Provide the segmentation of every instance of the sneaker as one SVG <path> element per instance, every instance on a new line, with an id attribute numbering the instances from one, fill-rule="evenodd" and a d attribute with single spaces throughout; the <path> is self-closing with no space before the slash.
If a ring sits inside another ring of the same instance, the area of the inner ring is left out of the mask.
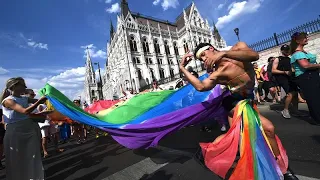
<path id="1" fill-rule="evenodd" d="M 78 140 L 76 144 L 81 144 L 81 140 Z"/>
<path id="2" fill-rule="evenodd" d="M 99 137 L 99 135 L 96 135 L 96 139 L 100 138 Z"/>
<path id="3" fill-rule="evenodd" d="M 299 180 L 288 166 L 288 169 L 286 173 L 284 175 L 284 180 Z"/>
<path id="4" fill-rule="evenodd" d="M 104 136 L 108 136 L 108 133 L 106 132 L 105 131 Z"/>
<path id="5" fill-rule="evenodd" d="M 221 128 L 221 131 L 224 132 L 226 131 L 226 126 L 224 124 Z"/>
<path id="6" fill-rule="evenodd" d="M 287 119 L 290 119 L 291 118 L 290 114 L 288 110 L 284 109 L 285 110 L 281 111 L 282 116 Z"/>

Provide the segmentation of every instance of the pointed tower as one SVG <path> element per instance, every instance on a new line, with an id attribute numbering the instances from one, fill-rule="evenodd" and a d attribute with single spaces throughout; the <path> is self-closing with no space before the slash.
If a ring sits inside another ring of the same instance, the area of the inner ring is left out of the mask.
<path id="1" fill-rule="evenodd" d="M 85 89 L 85 98 L 86 102 L 91 104 L 93 101 L 93 99 L 98 99 L 98 84 L 97 84 L 94 70 L 90 55 L 89 50 L 87 47 L 86 53 L 87 55 L 86 54 L 85 72 L 85 83 L 84 81 Z"/>
<path id="2" fill-rule="evenodd" d="M 121 0 L 121 16 L 122 14 L 123 18 L 126 18 L 127 15 L 130 10 L 129 9 L 127 0 Z"/>
<path id="3" fill-rule="evenodd" d="M 89 83 L 96 83 L 96 79 L 95 74 L 92 63 L 88 47 L 87 48 L 86 64 L 86 81 Z"/>
<path id="4" fill-rule="evenodd" d="M 112 23 L 112 21 L 110 18 L 110 42 L 112 40 L 115 32 L 114 27 Z"/>
<path id="5" fill-rule="evenodd" d="M 218 43 L 219 42 L 221 41 L 221 36 L 217 28 L 216 27 L 214 21 L 213 23 L 213 35 Z"/>

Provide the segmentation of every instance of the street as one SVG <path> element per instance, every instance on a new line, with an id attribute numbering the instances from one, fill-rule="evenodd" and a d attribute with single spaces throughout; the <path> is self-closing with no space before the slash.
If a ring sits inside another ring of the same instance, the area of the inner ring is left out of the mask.
<path id="1" fill-rule="evenodd" d="M 95 139 L 91 133 L 86 143 L 81 145 L 76 145 L 74 141 L 61 145 L 66 151 L 60 154 L 50 156 L 43 161 L 47 180 L 147 180 L 163 180 L 167 179 L 174 180 L 188 180 L 203 179 L 216 180 L 221 179 L 204 167 L 194 156 L 199 148 L 198 142 L 210 142 L 220 134 L 220 128 L 216 125 L 211 132 L 201 132 L 199 126 L 195 126 L 185 128 L 180 131 L 170 135 L 163 139 L 157 148 L 151 148 L 147 150 L 130 150 L 123 147 L 116 142 L 109 136 Z M 299 179 L 320 179 L 320 127 L 311 125 L 307 121 L 308 117 L 293 117 L 290 119 L 283 119 L 280 113 L 275 110 L 283 108 L 279 105 L 273 105 L 268 104 L 259 106 L 261 113 L 271 120 L 275 125 L 277 133 L 287 150 L 289 158 L 289 164 L 292 170 L 298 175 Z M 300 104 L 299 109 L 305 113 L 307 108 L 306 104 Z M 0 179 L 5 179 L 5 172 L 3 169 L 0 173 Z M 51 146 L 49 153 L 53 151 Z"/>

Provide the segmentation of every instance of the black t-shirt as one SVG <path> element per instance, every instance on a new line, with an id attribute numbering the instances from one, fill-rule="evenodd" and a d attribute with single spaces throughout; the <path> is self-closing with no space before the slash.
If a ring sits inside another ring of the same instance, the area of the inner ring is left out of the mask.
<path id="1" fill-rule="evenodd" d="M 290 59 L 289 57 L 281 56 L 278 57 L 279 61 L 277 69 L 281 71 L 290 71 L 291 73 L 292 69 L 291 66 Z M 273 74 L 273 77 L 275 77 L 277 81 L 288 81 L 290 77 L 288 75 L 282 74 Z"/>

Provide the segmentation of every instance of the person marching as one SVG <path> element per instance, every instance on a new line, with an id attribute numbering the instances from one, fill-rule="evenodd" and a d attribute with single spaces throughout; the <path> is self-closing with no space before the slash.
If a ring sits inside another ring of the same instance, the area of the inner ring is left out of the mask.
<path id="1" fill-rule="evenodd" d="M 7 125 L 6 133 L 4 139 L 4 149 L 6 160 L 6 180 L 21 180 L 40 179 L 44 179 L 44 174 L 40 148 L 41 147 L 40 143 L 41 135 L 38 123 L 31 119 L 29 115 L 36 109 L 38 105 L 45 102 L 48 98 L 43 97 L 38 100 L 22 96 L 21 96 L 25 91 L 27 87 L 23 78 L 19 77 L 15 78 L 10 78 L 6 83 L 6 87 L 1 97 L 1 103 L 3 107 L 3 114 L 4 120 Z M 29 106 L 30 102 L 34 105 Z"/>
<path id="2" fill-rule="evenodd" d="M 248 47 L 246 43 L 242 42 L 239 42 L 227 51 L 219 51 L 210 44 L 208 43 L 200 43 L 196 48 L 193 54 L 189 53 L 183 56 L 180 65 L 180 69 L 190 83 L 199 91 L 208 91 L 214 88 L 217 84 L 228 85 L 231 95 L 225 96 L 222 102 L 222 106 L 229 112 L 229 124 L 232 130 L 240 125 L 238 120 L 237 124 L 233 124 L 233 116 L 238 118 L 238 114 L 233 114 L 233 112 L 239 113 L 239 108 L 238 104 L 244 104 L 250 102 L 245 99 L 253 99 L 253 93 L 255 73 L 251 62 L 255 61 L 259 59 L 259 54 Z M 264 141 L 267 141 L 272 152 L 278 163 L 277 170 L 280 168 L 285 179 L 298 179 L 288 168 L 288 158 L 280 141 L 275 134 L 272 122 L 260 114 L 258 114 L 253 117 L 248 117 L 249 119 L 258 118 L 260 121 L 262 126 L 261 128 L 264 135 Z M 207 69 L 211 69 L 215 66 L 215 70 L 209 77 L 202 81 L 192 75 L 185 67 L 189 63 L 193 56 L 201 61 L 203 61 Z M 225 151 L 228 151 L 228 148 L 219 149 L 219 145 L 225 146 L 224 142 L 229 140 L 230 134 L 230 129 L 227 133 L 222 135 L 217 138 L 205 148 L 203 146 L 203 151 L 209 159 L 213 159 Z M 222 172 L 219 164 L 214 161 L 207 161 L 211 170 L 224 177 L 226 172 Z M 241 154 L 240 156 L 246 157 L 247 154 Z M 223 169 L 228 169 L 225 165 Z M 244 172 L 238 171 L 236 173 L 242 173 Z M 211 147 L 212 146 L 217 147 L 218 149 Z M 271 158 L 270 161 L 275 162 Z M 234 137 L 239 136 L 239 134 L 234 136 Z M 236 174 L 232 176 L 235 178 Z M 252 111 L 252 109 L 246 109 Z"/>

